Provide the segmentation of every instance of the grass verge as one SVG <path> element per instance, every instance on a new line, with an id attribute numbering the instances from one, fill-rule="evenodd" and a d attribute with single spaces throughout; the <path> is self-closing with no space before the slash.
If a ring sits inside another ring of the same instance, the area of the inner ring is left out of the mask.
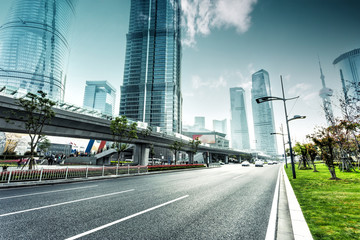
<path id="1" fill-rule="evenodd" d="M 336 173 L 338 178 L 343 179 L 338 181 L 330 180 L 330 174 L 327 168 L 324 164 L 317 164 L 318 173 L 311 170 L 296 170 L 297 179 L 292 179 L 291 166 L 285 169 L 300 205 L 311 232 L 314 239 L 329 240 L 356 239 L 360 239 L 360 173 L 350 172 L 340 172 L 337 168 Z"/>

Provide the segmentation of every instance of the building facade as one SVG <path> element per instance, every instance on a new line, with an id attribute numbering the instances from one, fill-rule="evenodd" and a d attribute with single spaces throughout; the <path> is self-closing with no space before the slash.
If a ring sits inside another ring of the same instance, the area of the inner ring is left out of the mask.
<path id="1" fill-rule="evenodd" d="M 121 88 L 120 115 L 124 115 L 132 120 L 146 122 L 152 126 L 160 127 L 162 131 L 169 132 L 181 132 L 182 126 L 182 102 L 180 70 L 181 66 L 181 52 L 180 15 L 181 9 L 180 4 L 180 0 L 132 0 L 131 5 L 129 27 L 129 31 L 127 35 L 126 54 L 123 84 Z"/>
<path id="2" fill-rule="evenodd" d="M 237 149 L 250 149 L 250 143 L 248 126 L 246 110 L 245 97 L 245 92 L 243 88 L 239 87 L 230 88 L 230 94 L 231 116 L 231 136 L 232 148 Z"/>
<path id="3" fill-rule="evenodd" d="M 202 132 L 205 128 L 205 117 L 201 116 L 195 116 L 194 119 L 194 124 L 193 128 L 197 130 L 197 131 L 201 130 Z"/>
<path id="4" fill-rule="evenodd" d="M 356 102 L 360 100 L 360 48 L 350 51 L 345 53 L 341 55 L 333 61 L 333 63 L 338 72 L 338 75 L 341 80 L 345 99 L 356 98 Z"/>
<path id="5" fill-rule="evenodd" d="M 227 119 L 223 119 L 225 120 L 213 120 L 213 131 L 214 131 L 222 133 L 227 134 Z"/>
<path id="6" fill-rule="evenodd" d="M 106 81 L 86 81 L 86 85 L 85 89 L 84 98 L 83 104 L 84 108 L 94 109 L 99 111 L 104 114 L 112 116 L 114 113 L 115 104 L 116 92 L 115 88 L 112 86 Z"/>
<path id="7" fill-rule="evenodd" d="M 49 98 L 55 101 L 63 101 L 66 81 L 66 71 L 69 52 L 69 40 L 70 25 L 75 15 L 75 7 L 77 0 L 14 0 L 6 20 L 4 24 L 0 27 L 0 87 L 4 86 L 22 91 L 36 93 L 41 90 L 48 94 Z"/>
<path id="8" fill-rule="evenodd" d="M 268 96 L 272 96 L 271 91 L 270 81 L 268 72 L 262 69 L 252 75 L 252 85 L 251 96 L 254 127 L 255 139 L 256 150 L 261 151 L 269 155 L 277 155 L 277 144 L 275 135 L 270 134 L 275 132 L 275 124 L 273 110 L 273 106 L 271 101 L 265 102 L 258 104 L 256 103 L 256 99 L 262 97 Z"/>

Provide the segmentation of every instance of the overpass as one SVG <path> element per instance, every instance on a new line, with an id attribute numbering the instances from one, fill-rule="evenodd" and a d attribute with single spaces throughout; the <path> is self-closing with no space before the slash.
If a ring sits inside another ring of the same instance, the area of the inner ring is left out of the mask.
<path id="1" fill-rule="evenodd" d="M 43 135 L 56 136 L 100 140 L 113 141 L 113 137 L 110 128 L 110 120 L 108 116 L 104 118 L 91 116 L 81 113 L 61 109 L 61 104 L 57 104 L 53 109 L 56 114 L 53 119 L 43 127 Z M 181 149 L 189 154 L 189 159 L 193 159 L 192 150 L 188 144 L 188 140 L 185 140 L 176 136 L 159 132 L 150 132 L 149 135 L 142 134 L 140 129 L 138 132 L 138 139 L 134 139 L 130 142 L 136 146 L 134 152 L 134 161 L 142 165 L 146 165 L 147 163 L 150 144 L 160 147 L 167 148 L 175 141 L 183 142 L 185 146 Z M 25 125 L 22 119 L 26 114 L 20 106 L 16 104 L 16 99 L 0 95 L 0 131 L 19 133 L 26 133 L 25 129 Z M 211 161 L 211 154 L 218 154 L 227 156 L 232 155 L 238 156 L 241 154 L 248 154 L 248 152 L 237 150 L 211 147 L 203 145 L 199 145 L 198 152 L 207 152 L 208 161 Z M 124 142 L 128 142 L 128 140 L 124 138 Z"/>

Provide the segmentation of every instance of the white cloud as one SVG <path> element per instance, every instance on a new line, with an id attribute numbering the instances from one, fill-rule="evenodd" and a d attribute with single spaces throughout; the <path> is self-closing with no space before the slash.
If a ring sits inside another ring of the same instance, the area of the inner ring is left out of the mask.
<path id="1" fill-rule="evenodd" d="M 244 33 L 249 29 L 251 22 L 251 17 L 250 15 L 257 0 L 181 0 L 183 16 L 183 26 L 185 30 L 185 37 L 182 44 L 193 47 L 196 43 L 195 36 L 198 34 L 205 36 L 211 34 L 211 28 L 224 28 L 234 27 L 238 33 Z"/>
<path id="2" fill-rule="evenodd" d="M 204 86 L 208 85 L 208 82 L 203 81 L 201 77 L 199 76 L 195 75 L 193 76 L 192 77 L 192 85 L 193 89 L 198 89 Z"/>
<path id="3" fill-rule="evenodd" d="M 217 81 L 213 81 L 210 86 L 212 88 L 226 87 L 227 86 L 227 82 L 224 78 L 223 76 L 220 76 L 218 80 Z"/>
<path id="4" fill-rule="evenodd" d="M 295 95 L 295 94 L 299 95 L 300 93 L 300 96 L 303 92 L 308 90 L 312 88 L 313 87 L 309 84 L 301 83 L 299 83 L 297 84 L 293 87 L 289 89 L 288 93 L 291 95 Z"/>

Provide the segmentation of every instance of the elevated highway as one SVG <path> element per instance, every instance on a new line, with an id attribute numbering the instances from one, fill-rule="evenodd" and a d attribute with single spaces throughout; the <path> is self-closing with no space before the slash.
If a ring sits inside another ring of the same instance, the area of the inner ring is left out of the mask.
<path id="1" fill-rule="evenodd" d="M 54 106 L 55 116 L 50 122 L 46 123 L 43 129 L 43 134 L 51 136 L 55 136 L 90 139 L 113 141 L 113 137 L 110 130 L 110 120 L 70 111 L 64 110 Z M 26 133 L 23 118 L 26 114 L 21 107 L 16 104 L 16 99 L 0 95 L 0 131 L 19 133 Z M 167 148 L 175 141 L 183 142 L 185 144 L 181 151 L 191 152 L 191 148 L 188 144 L 188 141 L 175 136 L 157 132 L 151 132 L 147 135 L 143 134 L 140 129 L 138 132 L 138 138 L 130 142 L 142 148 L 145 148 L 140 151 L 140 159 L 147 154 L 145 150 L 151 143 L 155 146 Z M 218 148 L 201 145 L 199 145 L 198 152 L 207 152 L 210 154 L 233 155 L 238 156 L 247 152 L 238 150 Z M 124 138 L 124 142 L 128 142 L 128 140 Z"/>

